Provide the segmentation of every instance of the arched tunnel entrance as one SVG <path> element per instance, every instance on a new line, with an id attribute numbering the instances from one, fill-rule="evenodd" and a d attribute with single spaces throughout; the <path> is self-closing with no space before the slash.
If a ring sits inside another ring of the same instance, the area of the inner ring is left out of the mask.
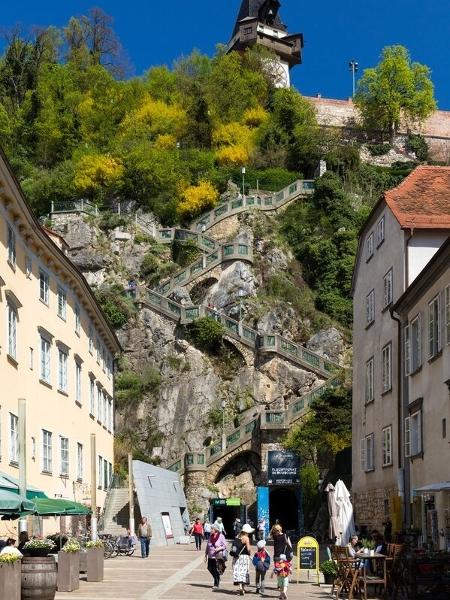
<path id="1" fill-rule="evenodd" d="M 301 500 L 299 488 L 291 487 L 275 487 L 270 489 L 269 494 L 269 521 L 271 525 L 278 519 L 284 531 L 294 530 L 298 531 L 300 527 L 301 507 Z"/>

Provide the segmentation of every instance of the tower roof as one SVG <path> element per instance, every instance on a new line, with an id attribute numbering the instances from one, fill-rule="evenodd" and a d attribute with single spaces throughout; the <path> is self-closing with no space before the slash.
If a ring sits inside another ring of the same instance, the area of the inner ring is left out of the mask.
<path id="1" fill-rule="evenodd" d="M 278 13 L 281 5 L 280 0 L 242 0 L 241 5 L 233 32 L 232 37 L 236 35 L 239 29 L 240 22 L 247 18 L 258 18 L 259 21 L 266 24 L 271 25 L 277 29 L 286 31 L 286 28 L 283 24 Z"/>

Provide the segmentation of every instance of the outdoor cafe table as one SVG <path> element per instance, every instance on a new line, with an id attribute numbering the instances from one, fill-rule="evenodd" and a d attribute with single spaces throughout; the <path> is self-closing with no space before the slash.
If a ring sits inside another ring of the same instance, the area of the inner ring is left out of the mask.
<path id="1" fill-rule="evenodd" d="M 363 587 L 364 599 L 367 600 L 367 586 L 372 585 L 383 586 L 383 596 L 387 596 L 387 562 L 388 558 L 385 554 L 375 553 L 371 555 L 359 552 L 354 557 L 361 559 L 360 572 L 363 574 L 358 578 Z M 383 576 L 379 575 L 369 575 L 366 560 L 374 561 L 377 560 L 383 563 Z"/>

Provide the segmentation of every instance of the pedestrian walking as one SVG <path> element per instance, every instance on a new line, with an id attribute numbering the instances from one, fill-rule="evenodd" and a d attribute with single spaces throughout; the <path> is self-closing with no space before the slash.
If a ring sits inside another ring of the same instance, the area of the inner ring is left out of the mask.
<path id="1" fill-rule="evenodd" d="M 233 581 L 234 585 L 239 587 L 237 592 L 240 596 L 245 594 L 245 585 L 250 585 L 250 554 L 251 556 L 250 536 L 255 530 L 247 523 L 243 525 L 243 526 L 237 538 L 234 540 L 230 554 L 233 558 Z"/>
<path id="2" fill-rule="evenodd" d="M 240 532 L 242 528 L 242 526 L 240 518 L 236 518 L 234 522 L 233 523 L 233 529 L 234 537 L 236 538 Z"/>
<path id="3" fill-rule="evenodd" d="M 217 517 L 214 523 L 214 525 L 217 525 L 221 533 L 223 533 L 224 536 L 226 536 L 226 532 L 224 527 L 223 522 L 221 517 Z"/>
<path id="4" fill-rule="evenodd" d="M 211 525 L 208 520 L 209 519 L 205 519 L 204 524 L 203 522 L 204 537 L 206 541 L 208 541 L 210 537 L 211 533 Z"/>
<path id="5" fill-rule="evenodd" d="M 140 541 L 141 547 L 141 557 L 146 558 L 149 556 L 150 546 L 152 535 L 152 529 L 146 517 L 142 517 L 141 521 L 138 528 L 138 537 Z"/>
<path id="6" fill-rule="evenodd" d="M 257 539 L 260 540 L 264 540 L 265 538 L 265 533 L 266 523 L 265 518 L 261 518 L 258 520 L 257 531 Z"/>
<path id="7" fill-rule="evenodd" d="M 200 551 L 201 549 L 201 545 L 204 535 L 204 530 L 199 518 L 196 518 L 194 523 L 189 534 L 194 535 L 196 547 L 196 550 Z"/>
<path id="8" fill-rule="evenodd" d="M 257 544 L 257 551 L 254 555 L 252 561 L 256 571 L 256 593 L 264 594 L 265 588 L 265 577 L 267 572 L 270 567 L 270 557 L 265 548 L 266 544 L 266 540 L 260 540 Z"/>
<path id="9" fill-rule="evenodd" d="M 278 588 L 280 591 L 279 600 L 287 600 L 287 593 L 289 582 L 289 577 L 292 571 L 291 565 L 291 561 L 288 560 L 285 554 L 281 554 L 279 558 L 274 565 L 274 573 L 277 577 Z"/>
<path id="10" fill-rule="evenodd" d="M 220 584 L 220 578 L 225 569 L 226 540 L 218 524 L 214 523 L 211 527 L 211 534 L 206 543 L 205 556 L 205 561 L 207 564 L 207 568 L 213 578 L 213 589 L 219 588 Z"/>
<path id="11" fill-rule="evenodd" d="M 274 563 L 278 561 L 281 555 L 286 555 L 290 561 L 292 558 L 292 545 L 290 540 L 288 536 L 284 533 L 283 533 L 281 525 L 274 525 L 272 528 L 272 532 L 274 552 Z"/>

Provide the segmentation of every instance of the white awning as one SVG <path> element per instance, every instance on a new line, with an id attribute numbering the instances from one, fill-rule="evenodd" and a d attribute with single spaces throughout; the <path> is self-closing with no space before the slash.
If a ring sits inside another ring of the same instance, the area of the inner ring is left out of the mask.
<path id="1" fill-rule="evenodd" d="M 434 483 L 423 486 L 421 488 L 417 488 L 416 487 L 415 492 L 420 493 L 430 493 L 444 491 L 450 491 L 450 481 L 443 481 L 445 482 Z"/>

